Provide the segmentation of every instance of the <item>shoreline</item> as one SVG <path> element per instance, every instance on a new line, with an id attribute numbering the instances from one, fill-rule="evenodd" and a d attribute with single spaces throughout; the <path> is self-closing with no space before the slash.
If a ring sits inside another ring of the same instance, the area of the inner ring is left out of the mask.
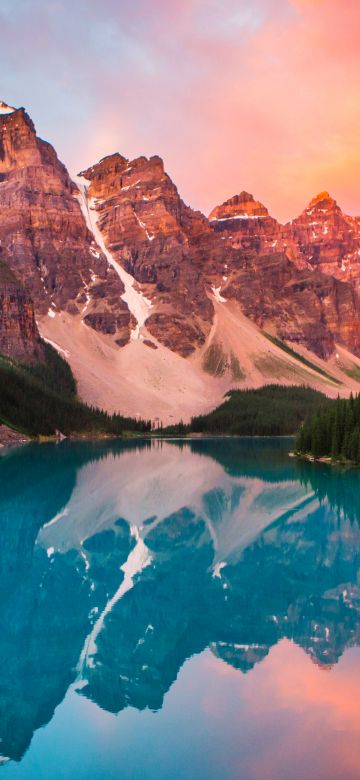
<path id="1" fill-rule="evenodd" d="M 3 424 L 0 424 L 0 450 L 6 449 L 30 443 L 31 439 L 24 434 L 18 432 L 14 430 Z"/>
<path id="2" fill-rule="evenodd" d="M 360 468 L 360 464 L 354 461 L 343 459 L 337 459 L 330 456 L 324 456 L 316 457 L 310 453 L 295 452 L 293 451 L 288 453 L 290 458 L 295 458 L 299 460 L 305 460 L 311 463 L 319 463 L 327 465 L 334 467 L 337 466 L 341 466 L 345 468 Z"/>
<path id="3" fill-rule="evenodd" d="M 179 435 L 169 434 L 162 434 L 158 432 L 151 432 L 135 433 L 131 432 L 117 435 L 106 433 L 84 433 L 72 434 L 68 436 L 44 435 L 40 435 L 37 437 L 30 437 L 14 430 L 5 425 L 0 424 L 0 451 L 7 449 L 32 443 L 38 444 L 62 442 L 63 441 L 73 442 L 78 441 L 97 441 L 132 440 L 145 439 L 149 440 L 153 439 L 160 440 L 199 440 L 230 439 L 269 440 L 273 439 L 280 440 L 294 438 L 295 434 L 279 435 L 252 435 L 221 434 L 191 433 Z"/>

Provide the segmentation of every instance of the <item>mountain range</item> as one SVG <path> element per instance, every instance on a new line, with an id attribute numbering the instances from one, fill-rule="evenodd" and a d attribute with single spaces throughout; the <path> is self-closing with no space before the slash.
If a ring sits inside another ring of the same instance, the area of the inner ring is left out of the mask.
<path id="1" fill-rule="evenodd" d="M 347 216 L 326 191 L 314 198 L 300 216 L 284 226 L 271 216 L 265 206 L 245 191 L 214 207 L 208 218 L 184 204 L 160 157 L 129 159 L 115 152 L 72 178 L 50 144 L 40 139 L 26 110 L 0 103 L 0 353 L 19 361 L 42 361 L 41 338 L 53 345 L 72 367 L 82 400 L 114 412 L 172 422 L 214 409 L 229 388 L 259 387 L 267 383 L 306 384 L 333 396 L 360 389 L 360 217 Z"/>

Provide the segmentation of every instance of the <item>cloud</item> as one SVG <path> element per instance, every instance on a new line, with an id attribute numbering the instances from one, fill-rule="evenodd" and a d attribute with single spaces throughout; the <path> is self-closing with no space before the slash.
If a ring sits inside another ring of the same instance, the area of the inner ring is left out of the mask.
<path id="1" fill-rule="evenodd" d="M 297 214 L 317 191 L 327 189 L 352 213 L 360 210 L 357 180 L 360 152 L 357 139 L 360 116 L 358 97 L 360 74 L 358 47 L 360 28 L 360 8 L 357 0 L 347 0 L 346 14 L 340 0 L 231 0 L 180 0 L 84 1 L 17 0 L 16 4 L 0 0 L 2 43 L 0 54 L 0 94 L 11 103 L 27 104 L 40 133 L 55 145 L 65 163 L 74 171 L 117 149 L 127 156 L 160 153 L 187 202 L 208 212 L 214 205 L 242 189 L 253 191 L 279 218 L 286 219 Z"/>

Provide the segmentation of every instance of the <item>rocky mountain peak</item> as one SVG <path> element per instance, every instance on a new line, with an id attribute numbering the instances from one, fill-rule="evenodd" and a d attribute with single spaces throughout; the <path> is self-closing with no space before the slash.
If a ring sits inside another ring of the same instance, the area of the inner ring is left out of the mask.
<path id="1" fill-rule="evenodd" d="M 252 194 L 245 191 L 243 191 L 239 194 L 234 196 L 213 210 L 209 216 L 210 221 L 233 219 L 246 219 L 268 217 L 269 213 L 266 207 L 260 202 L 255 200 Z"/>
<path id="2" fill-rule="evenodd" d="M 79 173 L 78 175 L 89 181 L 95 178 L 100 178 L 101 176 L 115 174 L 123 171 L 128 164 L 128 160 L 119 153 L 113 153 L 115 154 L 108 155 L 101 159 L 98 163 Z"/>
<path id="3" fill-rule="evenodd" d="M 343 281 L 350 281 L 356 290 L 360 291 L 360 226 L 358 220 L 343 213 L 336 200 L 326 190 L 314 197 L 301 215 L 284 227 L 284 239 L 297 245 L 302 256 L 309 266 L 337 279 Z"/>
<path id="4" fill-rule="evenodd" d="M 266 207 L 245 190 L 213 209 L 209 219 L 185 205 L 159 156 L 130 158 L 115 152 L 83 171 L 74 185 L 51 145 L 38 138 L 33 124 L 25 110 L 4 105 L 0 117 L 0 244 L 4 261 L 28 288 L 42 333 L 68 351 L 76 371 L 86 376 L 87 397 L 102 405 L 104 401 L 94 384 L 92 367 L 98 359 L 98 379 L 105 370 L 104 392 L 113 394 L 114 377 L 131 385 L 131 377 L 126 368 L 134 358 L 145 361 L 139 371 L 154 371 L 150 393 L 164 392 L 158 378 L 158 366 L 170 373 L 179 357 L 194 356 L 191 371 L 200 366 L 210 373 L 215 360 L 217 376 L 224 376 L 218 358 L 224 342 L 224 371 L 231 370 L 239 381 L 258 382 L 262 376 L 287 378 L 283 370 L 284 358 L 270 365 L 267 352 L 258 361 L 258 340 L 246 367 L 242 365 L 243 345 L 237 333 L 244 316 L 266 331 L 310 349 L 323 359 L 330 356 L 339 342 L 360 356 L 358 288 L 360 284 L 360 225 L 344 215 L 328 193 L 320 193 L 298 219 L 283 227 L 270 215 Z M 34 331 L 32 311 L 23 289 L 16 292 L 14 316 L 29 333 L 30 353 Z M 3 311 L 9 311 L 4 320 L 3 344 L 11 314 L 7 283 L 3 293 Z M 15 340 L 22 349 L 22 336 L 12 328 Z M 90 356 L 88 368 L 82 352 Z"/>
<path id="5" fill-rule="evenodd" d="M 307 213 L 311 212 L 315 210 L 324 211 L 322 212 L 329 211 L 335 209 L 339 209 L 337 202 L 332 198 L 328 192 L 325 191 L 320 193 L 311 200 L 306 210 Z"/>
<path id="6" fill-rule="evenodd" d="M 135 330 L 136 338 L 149 339 L 149 335 L 185 357 L 190 354 L 203 343 L 210 328 L 213 309 L 205 290 L 205 264 L 216 263 L 213 233 L 205 217 L 189 208 L 182 201 L 174 183 L 165 171 L 163 160 L 156 155 L 149 158 L 142 156 L 130 161 L 118 154 L 106 158 L 80 174 L 88 182 L 87 195 L 109 258 L 133 277 L 138 286 L 137 293 L 142 314 L 137 318 L 133 289 L 130 296 L 138 326 Z"/>
<path id="7" fill-rule="evenodd" d="M 30 118 L 24 108 L 16 109 L 11 109 L 4 104 L 4 109 L 0 111 L 0 173 L 8 172 L 16 168 L 23 168 L 32 165 L 38 165 L 41 161 L 41 153 L 36 140 L 36 134 L 34 126 Z"/>
<path id="8" fill-rule="evenodd" d="M 289 247 L 282 239 L 282 229 L 277 220 L 270 216 L 267 208 L 259 201 L 255 200 L 254 196 L 246 191 L 242 191 L 222 204 L 214 208 L 209 216 L 211 228 L 221 239 L 227 247 L 256 254 L 271 254 L 284 251 L 288 251 Z M 295 249 L 291 254 L 296 257 Z"/>
<path id="9" fill-rule="evenodd" d="M 81 172 L 79 176 L 90 182 L 89 193 L 91 197 L 104 200 L 117 195 L 121 192 L 129 200 L 133 201 L 143 197 L 147 198 L 158 197 L 166 190 L 167 194 L 178 195 L 175 187 L 165 172 L 163 160 L 158 156 L 148 158 L 141 156 L 131 161 L 118 153 L 103 158 L 96 164 Z"/>
<path id="10" fill-rule="evenodd" d="M 80 195 L 52 146 L 38 137 L 33 123 L 24 108 L 20 108 L 0 115 L 0 243 L 4 258 L 18 278 L 26 282 L 38 316 L 47 314 L 52 320 L 61 310 L 78 317 L 89 327 L 105 330 L 122 343 L 130 338 L 130 314 L 127 306 L 121 299 L 124 289 L 122 282 L 99 249 L 84 217 Z M 119 155 L 121 165 L 125 163 Z"/>

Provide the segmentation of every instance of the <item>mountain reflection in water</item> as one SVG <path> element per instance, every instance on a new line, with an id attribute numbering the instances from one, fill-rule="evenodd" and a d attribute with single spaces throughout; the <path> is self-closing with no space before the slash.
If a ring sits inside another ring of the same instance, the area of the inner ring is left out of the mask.
<path id="1" fill-rule="evenodd" d="M 305 651 L 316 665 L 330 670 L 348 647 L 360 644 L 359 620 L 360 508 L 359 473 L 354 470 L 343 472 L 288 459 L 289 441 L 222 439 L 216 440 L 49 444 L 10 451 L 0 458 L 1 497 L 0 596 L 1 621 L 0 654 L 0 747 L 3 758 L 19 761 L 29 746 L 34 732 L 49 721 L 72 683 L 78 693 L 112 714 L 128 708 L 159 710 L 185 661 L 207 648 L 213 656 L 245 674 L 262 661 L 279 641 L 286 637 Z"/>

